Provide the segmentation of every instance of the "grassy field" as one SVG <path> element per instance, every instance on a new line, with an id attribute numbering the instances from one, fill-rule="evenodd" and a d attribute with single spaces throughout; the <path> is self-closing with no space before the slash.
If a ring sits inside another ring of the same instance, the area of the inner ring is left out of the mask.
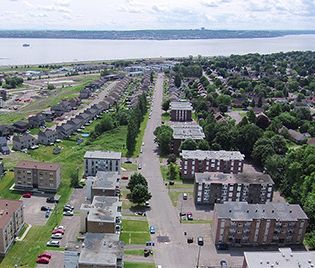
<path id="1" fill-rule="evenodd" d="M 122 231 L 120 237 L 121 240 L 127 244 L 145 244 L 148 240 L 149 242 L 150 238 L 148 222 L 143 220 L 129 220 L 123 219 L 122 224 Z"/>
<path id="2" fill-rule="evenodd" d="M 168 166 L 161 165 L 160 168 L 161 173 L 163 178 L 163 180 L 168 180 Z"/>
<path id="3" fill-rule="evenodd" d="M 153 263 L 138 263 L 124 262 L 124 268 L 155 268 L 155 264 Z"/>
<path id="4" fill-rule="evenodd" d="M 138 169 L 138 168 L 137 164 L 133 163 L 122 163 L 121 167 L 126 170 L 129 171 L 137 171 Z"/>
<path id="5" fill-rule="evenodd" d="M 123 252 L 127 255 L 131 255 L 142 256 L 144 255 L 144 250 L 142 249 L 133 249 L 131 250 L 126 250 Z"/>
<path id="6" fill-rule="evenodd" d="M 9 189 L 12 185 L 14 182 L 14 173 L 12 172 L 7 172 L 3 178 L 1 179 L 0 188 L 0 198 L 9 199 L 18 199 L 22 196 L 16 192 L 10 191 Z"/>
<path id="7" fill-rule="evenodd" d="M 138 135 L 136 139 L 136 143 L 135 150 L 133 154 L 133 157 L 138 157 L 140 154 L 140 152 L 142 144 L 145 131 L 146 126 L 149 119 L 149 111 L 145 116 L 143 121 L 142 122 L 140 126 L 140 130 Z"/>

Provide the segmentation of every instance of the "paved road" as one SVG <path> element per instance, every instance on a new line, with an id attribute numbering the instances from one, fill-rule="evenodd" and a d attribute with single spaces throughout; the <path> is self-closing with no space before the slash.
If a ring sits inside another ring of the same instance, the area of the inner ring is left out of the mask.
<path id="1" fill-rule="evenodd" d="M 157 236 L 168 236 L 171 242 L 163 243 L 156 243 L 155 252 L 154 256 L 156 265 L 161 265 L 165 268 L 190 268 L 195 267 L 196 263 L 197 252 L 193 248 L 189 248 L 185 238 L 183 228 L 180 224 L 177 212 L 171 203 L 166 187 L 164 185 L 160 170 L 159 156 L 156 152 L 157 146 L 154 142 L 154 136 L 153 132 L 157 126 L 161 125 L 161 116 L 162 112 L 161 108 L 163 93 L 163 74 L 159 74 L 157 80 L 153 100 L 153 109 L 151 118 L 148 122 L 144 137 L 144 145 L 143 152 L 139 160 L 142 165 L 142 174 L 147 178 L 149 185 L 149 189 L 152 194 L 152 198 L 150 201 L 151 209 L 147 214 L 150 225 L 154 225 L 156 228 L 156 235 L 153 235 L 153 239 L 156 241 Z"/>

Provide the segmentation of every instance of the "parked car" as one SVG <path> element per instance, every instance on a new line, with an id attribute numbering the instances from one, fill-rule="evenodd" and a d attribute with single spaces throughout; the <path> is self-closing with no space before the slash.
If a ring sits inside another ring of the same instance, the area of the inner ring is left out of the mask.
<path id="1" fill-rule="evenodd" d="M 150 226 L 149 231 L 150 229 L 150 234 L 155 234 L 155 227 L 154 226 Z"/>
<path id="2" fill-rule="evenodd" d="M 46 245 L 52 247 L 60 247 L 60 241 L 58 240 L 51 240 L 49 241 L 48 241 Z"/>
<path id="3" fill-rule="evenodd" d="M 204 245 L 204 241 L 202 236 L 200 236 L 197 238 L 197 242 L 199 246 L 203 246 Z"/>
<path id="4" fill-rule="evenodd" d="M 50 214 L 50 210 L 47 210 L 45 213 L 45 217 L 48 218 L 49 218 Z"/>
<path id="5" fill-rule="evenodd" d="M 73 210 L 69 207 L 64 207 L 63 210 L 63 212 L 68 212 L 68 211 L 72 212 Z"/>
<path id="6" fill-rule="evenodd" d="M 128 176 L 124 176 L 120 179 L 124 180 L 128 180 L 130 178 Z"/>
<path id="7" fill-rule="evenodd" d="M 138 169 L 141 170 L 142 168 L 141 164 L 138 164 Z"/>
<path id="8" fill-rule="evenodd" d="M 38 258 L 44 257 L 45 258 L 51 259 L 52 257 L 53 256 L 49 253 L 45 252 L 43 253 L 39 255 L 38 254 Z"/>
<path id="9" fill-rule="evenodd" d="M 23 193 L 22 196 L 24 198 L 31 198 L 32 197 L 32 193 Z"/>
<path id="10" fill-rule="evenodd" d="M 228 250 L 228 245 L 226 244 L 221 244 L 223 243 L 219 244 L 216 244 L 216 249 L 219 250 Z"/>
<path id="11" fill-rule="evenodd" d="M 150 205 L 149 201 L 146 201 L 145 204 L 146 207 L 150 207 Z"/>
<path id="12" fill-rule="evenodd" d="M 68 208 L 72 210 L 74 210 L 74 206 L 70 205 L 71 204 L 67 204 L 63 207 L 66 208 Z"/>
<path id="13" fill-rule="evenodd" d="M 52 234 L 56 234 L 59 233 L 64 234 L 64 230 L 62 229 L 54 229 L 52 232 Z"/>
<path id="14" fill-rule="evenodd" d="M 62 239 L 63 238 L 63 234 L 61 233 L 55 233 L 57 234 L 52 234 L 51 237 L 53 239 Z"/>
<path id="15" fill-rule="evenodd" d="M 146 246 L 155 246 L 155 245 L 154 241 L 147 241 L 146 244 Z"/>
<path id="16" fill-rule="evenodd" d="M 188 212 L 187 215 L 187 220 L 193 220 L 193 216 L 191 212 Z"/>
<path id="17" fill-rule="evenodd" d="M 46 206 L 42 206 L 41 209 L 41 211 L 46 211 L 50 210 L 50 207 Z"/>
<path id="18" fill-rule="evenodd" d="M 131 164 L 132 162 L 130 159 L 126 159 L 125 163 Z"/>
<path id="19" fill-rule="evenodd" d="M 187 193 L 183 193 L 183 200 L 187 200 L 188 198 L 188 197 Z"/>
<path id="20" fill-rule="evenodd" d="M 220 262 L 221 268 L 227 268 L 228 266 L 226 261 L 225 260 L 221 260 Z"/>
<path id="21" fill-rule="evenodd" d="M 193 237 L 188 237 L 187 239 L 187 243 L 190 243 L 188 244 L 193 243 L 194 240 Z"/>
<path id="22" fill-rule="evenodd" d="M 50 259 L 43 257 L 39 258 L 36 260 L 36 263 L 43 264 L 49 264 Z"/>
<path id="23" fill-rule="evenodd" d="M 169 185 L 174 185 L 175 184 L 174 181 L 169 181 Z"/>
<path id="24" fill-rule="evenodd" d="M 65 231 L 65 227 L 61 225 L 58 226 L 53 229 L 57 230 L 55 229 L 60 229 L 64 231 Z"/>
<path id="25" fill-rule="evenodd" d="M 73 216 L 73 212 L 71 211 L 66 211 L 62 213 L 64 214 L 62 215 L 67 216 Z"/>
<path id="26" fill-rule="evenodd" d="M 55 203 L 56 201 L 54 197 L 52 195 L 51 197 L 47 197 L 46 202 L 49 203 Z"/>

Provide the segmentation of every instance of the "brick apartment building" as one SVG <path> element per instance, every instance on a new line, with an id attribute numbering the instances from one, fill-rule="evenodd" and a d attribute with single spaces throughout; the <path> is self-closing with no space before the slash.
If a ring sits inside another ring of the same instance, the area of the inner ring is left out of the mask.
<path id="1" fill-rule="evenodd" d="M 248 246 L 273 245 L 287 245 L 302 244 L 308 223 L 308 218 L 300 206 L 296 204 L 276 203 L 269 202 L 265 204 L 249 204 L 245 202 L 227 202 L 223 204 L 215 204 L 214 209 L 214 218 L 213 233 L 215 244 L 225 244 L 233 246 L 239 246 L 243 245 Z"/>
<path id="2" fill-rule="evenodd" d="M 32 190 L 36 190 L 48 192 L 57 192 L 61 179 L 61 169 L 59 164 L 51 163 L 40 162 L 26 161 L 20 161 L 14 169 L 15 179 L 15 189 L 20 190 L 28 191 Z"/>
<path id="3" fill-rule="evenodd" d="M 99 171 L 118 172 L 120 175 L 121 157 L 121 153 L 119 152 L 103 151 L 87 151 L 84 156 L 84 164 L 85 176 L 95 176 L 98 170 Z"/>
<path id="4" fill-rule="evenodd" d="M 194 195 L 196 204 L 201 205 L 212 205 L 215 203 L 223 203 L 227 201 L 241 201 L 251 203 L 258 203 L 262 204 L 267 202 L 271 202 L 273 198 L 273 190 L 274 182 L 268 174 L 258 173 L 243 173 L 235 174 L 213 173 L 208 172 L 204 173 L 196 173 L 195 176 Z"/>
<path id="5" fill-rule="evenodd" d="M 0 199 L 0 256 L 4 256 L 7 252 L 9 248 L 13 243 L 16 237 L 24 224 L 23 202 L 18 200 L 10 200 Z"/>
<path id="6" fill-rule="evenodd" d="M 237 174 L 243 172 L 243 168 L 244 160 L 245 156 L 238 151 L 214 151 L 188 150 L 184 150 L 180 153 L 181 159 L 181 173 L 182 177 L 186 179 L 190 179 L 194 178 L 195 173 L 214 172 L 230 173 Z"/>
<path id="7" fill-rule="evenodd" d="M 204 139 L 205 137 L 202 127 L 193 121 L 191 122 L 172 122 L 170 125 L 173 131 L 172 139 L 171 144 L 171 148 L 172 152 L 176 154 L 178 153 L 180 149 L 181 143 L 187 139 L 197 140 L 196 141 Z"/>
<path id="8" fill-rule="evenodd" d="M 122 202 L 120 202 L 118 197 L 98 196 L 94 196 L 92 204 L 81 204 L 81 228 L 80 232 L 101 233 L 115 233 L 120 231 L 121 215 L 121 210 Z"/>
<path id="9" fill-rule="evenodd" d="M 171 121 L 189 122 L 192 121 L 192 112 L 193 108 L 190 102 L 178 101 L 180 102 L 171 102 L 170 105 L 170 113 Z"/>

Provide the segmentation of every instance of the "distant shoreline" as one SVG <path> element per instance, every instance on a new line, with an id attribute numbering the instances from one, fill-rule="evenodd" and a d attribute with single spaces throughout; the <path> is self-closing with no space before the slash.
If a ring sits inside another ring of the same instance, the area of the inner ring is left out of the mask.
<path id="1" fill-rule="evenodd" d="M 283 37 L 289 35 L 308 35 L 315 34 L 315 30 L 301 31 L 256 31 L 234 30 L 208 30 L 204 29 L 202 30 L 150 30 L 128 31 L 71 31 L 73 30 L 65 31 L 42 31 L 2 30 L 0 32 L 0 38 L 13 38 L 36 39 L 65 39 L 108 40 L 143 40 L 156 41 L 160 40 L 164 41 L 169 40 L 200 40 L 223 39 L 247 39 Z"/>

